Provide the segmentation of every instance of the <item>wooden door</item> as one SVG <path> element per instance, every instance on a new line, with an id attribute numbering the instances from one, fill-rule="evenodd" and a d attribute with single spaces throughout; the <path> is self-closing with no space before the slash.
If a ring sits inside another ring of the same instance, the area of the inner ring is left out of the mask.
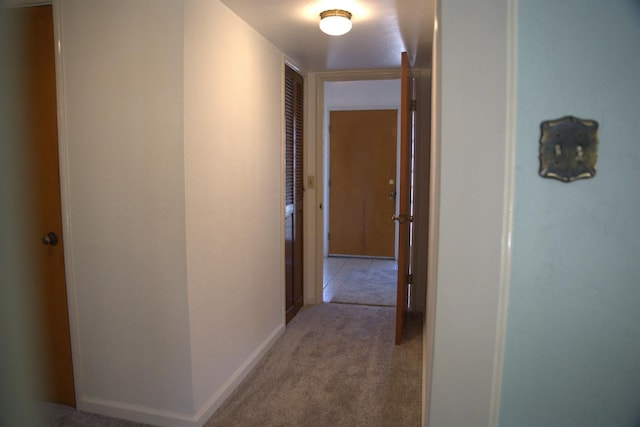
<path id="1" fill-rule="evenodd" d="M 304 192 L 303 181 L 303 104 L 304 100 L 303 79 L 301 75 L 286 65 L 285 70 L 285 289 L 286 324 L 290 321 L 303 305 L 303 196 Z"/>
<path id="2" fill-rule="evenodd" d="M 398 263 L 396 321 L 395 344 L 401 344 L 408 301 L 408 284 L 411 271 L 410 259 L 411 255 L 411 237 L 413 219 L 411 205 L 411 180 L 412 158 L 411 148 L 412 128 L 412 103 L 411 73 L 406 52 L 402 52 L 401 67 L 400 149 L 399 198 L 399 211 L 395 218 L 399 222 L 398 251 Z"/>
<path id="3" fill-rule="evenodd" d="M 13 10 L 20 21 L 24 32 L 24 44 L 25 102 L 22 118 L 28 126 L 27 140 L 30 163 L 25 171 L 31 207 L 32 219 L 28 238 L 34 267 L 39 270 L 38 279 L 31 293 L 38 317 L 37 324 L 41 339 L 39 347 L 44 378 L 40 399 L 75 407 L 75 396 L 72 363 L 63 246 L 57 130 L 57 116 L 52 6 L 39 6 Z"/>
<path id="4" fill-rule="evenodd" d="M 389 220 L 395 211 L 397 130 L 397 110 L 359 110 L 355 111 L 332 111 L 330 115 L 329 196 L 329 255 L 350 255 L 395 258 L 395 225 Z"/>

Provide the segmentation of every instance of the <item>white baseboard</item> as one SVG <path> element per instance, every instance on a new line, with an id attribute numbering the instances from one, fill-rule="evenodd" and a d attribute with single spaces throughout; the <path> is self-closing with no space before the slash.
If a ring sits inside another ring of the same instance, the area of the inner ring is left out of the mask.
<path id="1" fill-rule="evenodd" d="M 197 421 L 195 425 L 199 427 L 205 424 L 208 420 L 224 402 L 246 376 L 265 355 L 277 340 L 285 332 L 285 323 L 278 326 L 237 370 L 231 376 L 220 389 L 214 393 L 212 397 L 203 405 L 201 409 L 197 411 L 195 418 Z"/>
<path id="2" fill-rule="evenodd" d="M 86 412 L 124 419 L 164 427 L 202 427 L 246 376 L 265 355 L 285 330 L 285 324 L 280 324 L 230 377 L 221 388 L 217 390 L 195 415 L 186 414 L 141 406 L 132 404 L 84 396 L 79 398 L 77 402 L 77 409 Z"/>
<path id="3" fill-rule="evenodd" d="M 163 427 L 192 427 L 197 425 L 195 417 L 191 415 L 168 411 L 120 402 L 88 397 L 83 397 L 77 401 L 77 409 L 85 412 L 123 419 L 141 423 L 155 425 Z"/>

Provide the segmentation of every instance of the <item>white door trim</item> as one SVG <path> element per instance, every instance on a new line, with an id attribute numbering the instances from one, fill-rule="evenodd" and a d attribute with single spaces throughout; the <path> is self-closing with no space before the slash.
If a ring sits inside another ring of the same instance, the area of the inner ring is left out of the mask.
<path id="1" fill-rule="evenodd" d="M 52 6 L 55 50 L 55 63 L 58 124 L 58 148 L 61 201 L 62 223 L 63 233 L 67 242 L 64 247 L 65 270 L 70 333 L 76 405 L 80 410 L 83 393 L 83 381 L 78 319 L 77 290 L 74 273 L 73 238 L 73 232 L 70 222 L 69 159 L 65 88 L 62 31 L 63 22 L 61 0 L 52 0 Z"/>
<path id="2" fill-rule="evenodd" d="M 506 333 L 506 329 L 511 271 L 511 256 L 513 221 L 515 177 L 515 161 L 517 133 L 517 93 L 518 25 L 518 0 L 507 0 L 507 91 L 505 163 L 505 179 L 503 217 L 502 250 L 502 258 L 498 300 L 497 324 L 496 333 L 492 391 L 489 426 L 497 427 L 499 423 L 500 403 Z"/>

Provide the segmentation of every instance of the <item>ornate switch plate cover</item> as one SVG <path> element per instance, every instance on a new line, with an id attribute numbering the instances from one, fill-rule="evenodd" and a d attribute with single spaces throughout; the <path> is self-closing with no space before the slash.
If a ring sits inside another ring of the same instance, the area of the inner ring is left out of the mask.
<path id="1" fill-rule="evenodd" d="M 594 120 L 585 120 L 570 116 L 554 120 L 544 121 L 541 124 L 540 151 L 540 177 L 554 178 L 564 182 L 571 182 L 579 179 L 590 178 L 594 176 L 596 172 L 597 151 L 598 141 L 597 135 L 598 123 Z"/>

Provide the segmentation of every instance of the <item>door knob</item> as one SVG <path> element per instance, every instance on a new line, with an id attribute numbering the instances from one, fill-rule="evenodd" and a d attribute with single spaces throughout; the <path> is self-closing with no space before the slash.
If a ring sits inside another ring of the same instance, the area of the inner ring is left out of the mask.
<path id="1" fill-rule="evenodd" d="M 400 215 L 396 216 L 397 215 L 392 215 L 391 218 L 392 221 L 397 221 L 400 223 L 404 223 L 408 221 L 409 222 L 413 222 L 413 216 Z"/>
<path id="2" fill-rule="evenodd" d="M 54 246 L 58 244 L 58 237 L 55 232 L 50 232 L 48 233 L 42 237 L 41 242 L 45 245 L 47 245 Z"/>

